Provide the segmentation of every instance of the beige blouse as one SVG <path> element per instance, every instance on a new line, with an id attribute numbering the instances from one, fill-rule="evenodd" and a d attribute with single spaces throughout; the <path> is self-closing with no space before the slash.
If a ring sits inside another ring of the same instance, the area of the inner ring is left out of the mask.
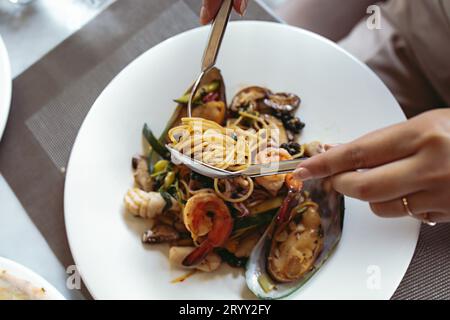
<path id="1" fill-rule="evenodd" d="M 446 107 L 450 107 L 450 0 L 392 0 L 385 5 L 384 13 L 386 17 L 397 29 L 400 34 L 405 38 L 409 45 L 416 60 L 425 76 L 430 82 L 436 91 L 446 103 Z"/>

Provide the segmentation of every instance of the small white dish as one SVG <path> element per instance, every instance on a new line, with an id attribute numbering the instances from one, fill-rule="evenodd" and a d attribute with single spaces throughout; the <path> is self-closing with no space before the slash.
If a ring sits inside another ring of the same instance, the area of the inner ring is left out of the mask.
<path id="1" fill-rule="evenodd" d="M 15 281 L 16 281 L 22 285 L 26 282 L 25 286 L 31 286 L 38 289 L 43 289 L 43 296 L 39 298 L 42 300 L 65 300 L 64 296 L 60 293 L 48 282 L 43 278 L 34 272 L 27 268 L 15 262 L 5 258 L 0 257 L 0 273 L 5 272 L 9 275 L 13 277 Z"/>

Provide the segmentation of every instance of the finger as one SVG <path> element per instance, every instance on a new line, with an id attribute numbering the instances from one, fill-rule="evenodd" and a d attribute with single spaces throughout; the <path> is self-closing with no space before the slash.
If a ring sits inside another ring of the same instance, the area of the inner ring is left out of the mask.
<path id="1" fill-rule="evenodd" d="M 200 21 L 202 24 L 206 24 L 212 21 L 217 14 L 220 8 L 222 1 L 223 0 L 203 0 L 202 9 L 201 7 L 200 16 Z"/>
<path id="2" fill-rule="evenodd" d="M 234 0 L 234 8 L 239 14 L 244 15 L 248 5 L 248 0 Z"/>
<path id="3" fill-rule="evenodd" d="M 329 151 L 331 149 L 339 146 L 343 144 L 324 144 L 324 147 L 325 151 Z"/>
<path id="4" fill-rule="evenodd" d="M 446 223 L 450 222 L 450 214 L 446 214 L 438 212 L 430 212 L 432 213 L 423 214 L 418 216 L 418 219 L 425 222 L 426 221 L 428 221 L 432 223 Z"/>
<path id="5" fill-rule="evenodd" d="M 333 187 L 339 192 L 347 196 L 370 202 L 384 202 L 390 200 L 397 199 L 406 194 L 414 193 L 424 189 L 425 186 L 420 175 L 416 174 L 410 174 L 418 172 L 416 161 L 412 158 L 408 158 L 364 171 L 357 171 L 342 173 L 332 177 Z"/>
<path id="6" fill-rule="evenodd" d="M 415 152 L 418 144 L 416 134 L 411 128 L 408 123 L 403 123 L 383 129 L 371 133 L 350 143 L 335 147 L 324 153 L 311 158 L 301 163 L 294 174 L 300 179 L 306 180 L 314 178 L 323 178 L 343 172 L 370 168 L 407 157 Z"/>
<path id="7" fill-rule="evenodd" d="M 448 201 L 442 192 L 436 191 L 422 191 L 406 196 L 409 210 L 421 220 L 423 218 L 422 215 L 428 212 L 432 212 L 444 214 L 443 208 L 445 209 L 446 204 Z M 401 197 L 397 199 L 385 202 L 373 203 L 370 204 L 372 211 L 377 215 L 381 217 L 390 218 L 400 217 L 409 215 L 407 211 Z M 441 221 L 442 217 L 438 220 Z"/>

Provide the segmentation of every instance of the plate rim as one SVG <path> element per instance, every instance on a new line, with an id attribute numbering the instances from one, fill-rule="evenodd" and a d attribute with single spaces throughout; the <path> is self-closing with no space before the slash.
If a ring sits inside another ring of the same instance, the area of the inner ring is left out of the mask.
<path id="1" fill-rule="evenodd" d="M 9 116 L 11 106 L 12 90 L 12 81 L 11 66 L 8 52 L 5 44 L 1 35 L 0 36 L 0 64 L 2 64 L 5 70 L 4 75 L 0 74 L 0 78 L 3 78 L 2 81 L 4 80 L 6 84 L 6 96 L 0 96 L 0 142 L 3 136 Z M 6 114 L 2 115 L 3 111 Z"/>
<path id="2" fill-rule="evenodd" d="M 44 288 L 47 294 L 47 298 L 50 300 L 66 300 L 66 298 L 49 282 L 43 277 L 34 271 L 27 267 L 17 262 L 7 258 L 0 256 L 0 270 L 4 270 L 8 273 L 20 279 L 31 283 L 35 287 L 40 287 Z"/>
<path id="3" fill-rule="evenodd" d="M 74 236 L 70 231 L 67 221 L 69 220 L 67 211 L 67 205 L 69 196 L 66 190 L 68 186 L 72 170 L 73 154 L 80 140 L 80 133 L 84 128 L 86 121 L 101 97 L 109 86 L 119 78 L 129 68 L 140 60 L 146 54 L 150 51 L 166 44 L 186 35 L 187 34 L 201 32 L 210 26 L 201 26 L 186 30 L 162 41 L 143 52 L 120 70 L 108 83 L 97 97 L 88 112 L 78 132 L 72 148 L 67 166 L 66 177 L 64 184 L 64 221 L 69 247 L 75 263 L 78 267 L 78 258 L 73 247 L 72 237 Z M 367 71 L 370 76 L 374 78 L 393 96 L 387 85 L 383 82 L 369 66 L 357 58 L 352 54 L 334 42 L 314 32 L 301 28 L 277 22 L 253 20 L 242 20 L 238 21 L 231 21 L 229 25 L 269 25 L 276 28 L 289 29 L 299 33 L 302 33 L 308 36 L 319 40 L 330 45 L 345 55 Z M 83 279 L 84 284 L 94 299 L 100 299 L 91 288 L 90 284 L 85 280 L 82 270 L 78 270 Z M 404 269 L 403 276 L 394 285 L 397 290 L 407 271 L 415 254 L 412 254 Z M 417 232 L 414 245 L 414 252 L 416 251 L 420 233 L 420 223 L 418 223 Z M 395 103 L 401 111 L 401 108 L 398 102 L 394 97 Z M 406 117 L 402 110 L 402 118 L 406 121 Z M 389 299 L 395 294 L 395 290 L 389 298 Z"/>

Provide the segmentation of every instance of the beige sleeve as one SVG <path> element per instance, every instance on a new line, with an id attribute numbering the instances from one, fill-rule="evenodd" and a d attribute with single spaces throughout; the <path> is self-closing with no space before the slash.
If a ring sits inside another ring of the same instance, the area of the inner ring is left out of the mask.
<path id="1" fill-rule="evenodd" d="M 442 9 L 437 8 L 439 2 L 435 2 L 436 8 L 422 8 L 421 19 L 417 18 L 416 11 L 422 0 L 413 1 L 393 0 L 382 8 L 381 30 L 371 30 L 367 27 L 365 19 L 358 24 L 347 38 L 340 42 L 340 45 L 366 63 L 381 78 L 397 99 L 409 118 L 429 109 L 437 107 L 448 107 L 450 102 L 450 68 L 449 63 L 450 37 L 445 42 L 446 34 L 450 29 L 446 29 L 442 21 L 444 13 Z M 442 13 L 433 23 L 432 17 Z M 433 31 L 432 37 L 426 35 Z M 436 0 L 430 0 L 429 4 Z"/>

